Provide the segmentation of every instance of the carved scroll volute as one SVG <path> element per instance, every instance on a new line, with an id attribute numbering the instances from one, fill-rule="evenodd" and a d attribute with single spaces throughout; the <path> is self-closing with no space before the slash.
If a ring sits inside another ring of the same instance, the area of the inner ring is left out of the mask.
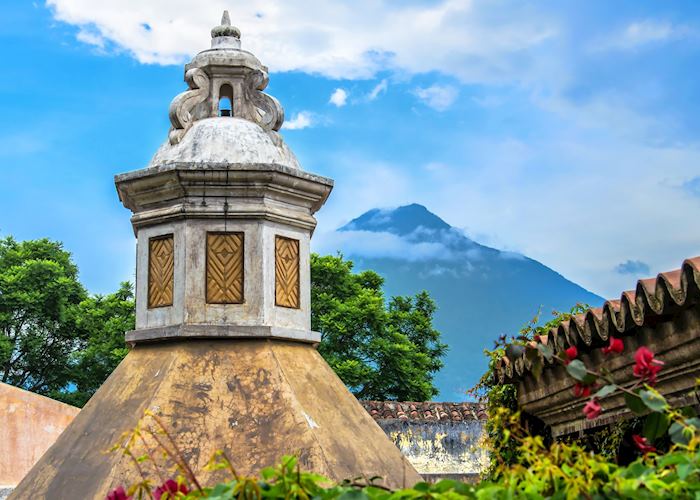
<path id="1" fill-rule="evenodd" d="M 249 73 L 245 78 L 244 87 L 245 95 L 245 99 L 255 107 L 257 112 L 253 119 L 257 123 L 266 130 L 271 130 L 278 131 L 281 127 L 284 121 L 284 111 L 278 100 L 273 97 L 262 92 L 267 86 L 269 81 L 268 74 L 262 71 L 256 70 Z"/>
<path id="2" fill-rule="evenodd" d="M 190 89 L 176 96 L 170 104 L 169 115 L 172 126 L 169 136 L 170 144 L 178 144 L 182 137 L 192 125 L 193 120 L 192 113 L 193 108 L 203 102 L 208 98 L 210 89 L 210 80 L 206 73 L 200 68 L 194 68 L 187 71 L 185 75 L 185 79 Z"/>

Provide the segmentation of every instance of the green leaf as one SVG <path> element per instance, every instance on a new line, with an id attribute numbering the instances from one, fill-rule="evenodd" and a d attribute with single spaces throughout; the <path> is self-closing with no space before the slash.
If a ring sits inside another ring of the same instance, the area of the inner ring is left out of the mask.
<path id="1" fill-rule="evenodd" d="M 416 483 L 413 487 L 414 490 L 422 492 L 427 492 L 429 491 L 431 486 L 429 483 L 425 482 L 418 482 L 420 483 Z"/>
<path id="2" fill-rule="evenodd" d="M 656 412 L 660 412 L 664 411 L 668 408 L 668 404 L 663 396 L 654 389 L 644 389 L 646 390 L 641 390 L 639 394 L 643 403 L 651 410 Z"/>
<path id="3" fill-rule="evenodd" d="M 673 443 L 683 445 L 687 445 L 690 439 L 690 436 L 688 436 L 683 432 L 685 428 L 683 425 L 677 422 L 673 422 L 669 429 L 669 435 Z"/>
<path id="4" fill-rule="evenodd" d="M 688 463 L 684 463 L 686 464 L 681 464 L 677 466 L 677 472 L 679 479 L 684 480 L 686 479 L 691 471 L 692 464 Z"/>
<path id="5" fill-rule="evenodd" d="M 538 343 L 537 348 L 547 360 L 549 362 L 553 361 L 552 360 L 553 354 L 552 348 L 542 343 Z"/>
<path id="6" fill-rule="evenodd" d="M 601 399 L 613 393 L 617 388 L 618 387 L 614 384 L 609 384 L 604 386 L 599 390 L 595 393 L 594 397 Z"/>
<path id="7" fill-rule="evenodd" d="M 669 427 L 669 417 L 664 413 L 653 412 L 647 416 L 644 423 L 643 434 L 649 441 L 653 441 L 665 435 Z"/>
<path id="8" fill-rule="evenodd" d="M 669 453 L 665 455 L 660 458 L 657 464 L 659 468 L 669 467 L 667 466 L 674 465 L 684 463 L 688 463 L 690 459 L 688 456 L 682 453 L 677 452 L 675 453 Z"/>
<path id="9" fill-rule="evenodd" d="M 574 378 L 579 381 L 583 381 L 587 374 L 586 369 L 584 363 L 577 359 L 570 362 L 566 367 L 568 373 Z"/>
<path id="10" fill-rule="evenodd" d="M 639 396 L 634 396 L 628 393 L 625 393 L 624 397 L 627 407 L 633 412 L 639 415 L 644 415 L 647 411 L 647 407 L 642 401 Z"/>
<path id="11" fill-rule="evenodd" d="M 351 490 L 343 493 L 338 497 L 338 500 L 366 500 L 369 498 L 366 493 L 362 490 Z"/>

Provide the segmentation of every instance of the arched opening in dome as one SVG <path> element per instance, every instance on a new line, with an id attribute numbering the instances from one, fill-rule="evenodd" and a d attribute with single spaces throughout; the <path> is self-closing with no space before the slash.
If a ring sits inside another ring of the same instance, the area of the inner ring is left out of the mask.
<path id="1" fill-rule="evenodd" d="M 219 94 L 219 103 L 218 108 L 219 112 L 219 116 L 224 117 L 229 117 L 233 116 L 232 110 L 233 96 L 233 90 L 230 84 L 224 84 L 220 87 Z"/>

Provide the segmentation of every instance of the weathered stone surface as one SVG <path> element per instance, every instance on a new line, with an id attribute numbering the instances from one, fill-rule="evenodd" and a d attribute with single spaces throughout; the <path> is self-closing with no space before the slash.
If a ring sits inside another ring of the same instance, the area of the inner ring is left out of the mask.
<path id="1" fill-rule="evenodd" d="M 313 215 L 326 201 L 333 187 L 333 181 L 327 178 L 275 164 L 185 163 L 178 163 L 144 169 L 115 176 L 115 182 L 120 199 L 134 214 L 131 219 L 135 232 L 140 228 L 186 218 L 232 220 L 242 219 L 263 220 L 285 224 L 312 232 L 317 223 Z"/>
<path id="2" fill-rule="evenodd" d="M 488 465 L 489 460 L 484 420 L 438 421 L 401 420 L 395 419 L 377 420 L 380 426 L 416 469 L 426 480 L 434 481 L 445 478 L 468 480 L 476 480 Z"/>
<path id="3" fill-rule="evenodd" d="M 360 401 L 363 406 L 413 465 L 426 481 L 434 481 L 446 479 L 475 481 L 489 464 L 489 452 L 485 442 L 487 437 L 485 426 L 487 418 L 485 404 L 469 402 L 446 402 L 368 401 Z"/>
<path id="4" fill-rule="evenodd" d="M 142 228 L 138 233 L 136 288 L 136 329 L 148 329 L 178 325 L 195 326 L 261 326 L 278 328 L 278 332 L 289 330 L 310 330 L 310 231 L 266 221 L 238 219 L 230 221 L 189 219 Z M 244 289 L 245 302 L 238 304 L 211 304 L 206 302 L 206 236 L 209 231 L 245 233 L 244 266 L 245 270 Z M 150 238 L 173 233 L 175 258 L 173 302 L 171 306 L 157 307 L 148 307 L 148 251 Z M 296 309 L 275 306 L 275 238 L 280 235 L 298 240 L 300 244 L 300 307 Z M 242 201 L 236 199 L 231 205 L 236 206 Z"/>
<path id="5" fill-rule="evenodd" d="M 217 325 L 196 324 L 192 325 L 177 325 L 165 327 L 146 328 L 127 332 L 125 338 L 128 343 L 148 342 L 181 338 L 220 338 L 225 337 L 236 338 L 281 339 L 294 340 L 316 344 L 320 342 L 322 336 L 319 332 L 303 329 L 302 330 L 255 325 L 246 326 L 242 325 Z"/>
<path id="6" fill-rule="evenodd" d="M 267 131 L 276 131 L 280 129 L 284 120 L 284 110 L 275 98 L 264 93 L 269 81 L 267 68 L 251 53 L 241 49 L 240 32 L 236 27 L 231 26 L 224 15 L 221 25 L 212 30 L 211 50 L 200 51 L 185 68 L 185 79 L 189 89 L 175 97 L 170 106 L 169 113 L 172 126 L 168 139 L 169 144 L 175 145 L 181 142 L 196 121 L 214 117 L 230 118 L 234 117 L 255 123 Z"/>
<path id="7" fill-rule="evenodd" d="M 195 122 L 179 142 L 175 144 L 165 141 L 151 160 L 149 167 L 155 167 L 168 164 L 189 162 L 204 163 L 216 163 L 227 162 L 233 164 L 255 163 L 260 164 L 275 164 L 295 169 L 300 169 L 298 160 L 277 132 L 265 130 L 256 123 L 235 117 L 219 117 L 203 119 Z"/>
<path id="8" fill-rule="evenodd" d="M 119 454 L 103 454 L 123 432 L 132 428 L 147 408 L 159 415 L 202 481 L 215 478 L 203 468 L 216 449 L 224 449 L 241 474 L 256 474 L 263 467 L 273 464 L 284 454 L 298 454 L 304 467 L 338 480 L 360 476 L 381 475 L 390 487 L 414 484 L 420 477 L 311 345 L 292 342 L 249 340 L 190 340 L 179 342 L 137 345 L 13 493 L 11 499 L 42 498 L 50 500 L 101 498 L 113 487 L 138 480 L 129 458 Z"/>
<path id="9" fill-rule="evenodd" d="M 79 412 L 78 408 L 0 382 L 0 499 L 3 487 L 13 487 L 19 482 Z"/>

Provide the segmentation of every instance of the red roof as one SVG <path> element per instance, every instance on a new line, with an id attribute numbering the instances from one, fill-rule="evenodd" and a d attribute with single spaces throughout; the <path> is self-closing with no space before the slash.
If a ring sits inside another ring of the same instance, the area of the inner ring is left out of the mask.
<path id="1" fill-rule="evenodd" d="M 424 421 L 450 421 L 483 420 L 487 418 L 484 404 L 464 402 L 460 403 L 446 402 L 407 402 L 385 401 L 359 401 L 375 420 L 386 420 L 390 419 Z"/>
<path id="2" fill-rule="evenodd" d="M 681 268 L 660 274 L 655 278 L 643 279 L 638 281 L 635 289 L 623 292 L 619 300 L 608 300 L 600 308 L 593 308 L 566 321 L 556 328 L 550 330 L 544 342 L 557 352 L 561 352 L 568 347 L 574 345 L 580 348 L 604 346 L 608 342 L 610 335 L 620 337 L 631 334 L 639 327 L 652 324 L 659 319 L 675 315 L 681 310 L 700 304 L 700 256 L 684 260 Z M 503 382 L 518 379 L 529 371 L 530 364 L 523 354 L 514 359 L 502 358 L 497 369 L 499 380 Z"/>

